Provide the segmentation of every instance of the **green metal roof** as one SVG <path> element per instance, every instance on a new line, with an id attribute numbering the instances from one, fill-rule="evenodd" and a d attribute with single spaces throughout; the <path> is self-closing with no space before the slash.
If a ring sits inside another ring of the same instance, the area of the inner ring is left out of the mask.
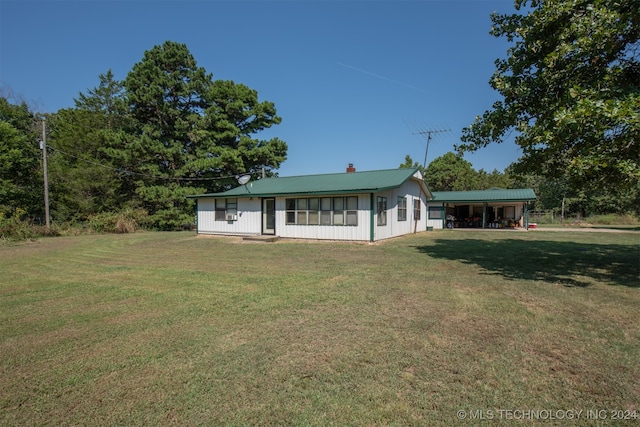
<path id="1" fill-rule="evenodd" d="M 381 191 L 399 187 L 416 173 L 417 169 L 388 169 L 390 170 L 367 171 L 348 173 L 341 173 L 267 178 L 256 180 L 224 192 L 187 196 L 191 198 L 210 197 L 267 197 L 287 195 L 324 194 L 368 193 Z M 419 180 L 425 194 L 431 195 L 423 181 Z"/>
<path id="2" fill-rule="evenodd" d="M 535 200 L 536 196 L 533 189 L 491 189 L 487 190 L 467 191 L 452 191 L 432 192 L 433 198 L 431 201 L 436 202 L 504 202 L 531 201 Z"/>

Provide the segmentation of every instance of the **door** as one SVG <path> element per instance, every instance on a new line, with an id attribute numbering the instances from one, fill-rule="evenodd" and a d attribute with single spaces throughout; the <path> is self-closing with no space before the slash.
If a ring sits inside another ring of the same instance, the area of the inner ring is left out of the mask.
<path id="1" fill-rule="evenodd" d="M 266 234 L 275 235 L 275 198 L 266 198 L 262 200 L 262 234 Z"/>

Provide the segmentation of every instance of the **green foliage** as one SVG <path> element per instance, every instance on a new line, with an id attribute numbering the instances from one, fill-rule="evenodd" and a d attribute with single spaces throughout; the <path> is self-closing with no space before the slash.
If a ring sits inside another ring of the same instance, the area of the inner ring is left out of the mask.
<path id="1" fill-rule="evenodd" d="M 619 214 L 607 214 L 603 215 L 596 215 L 587 217 L 587 221 L 592 224 L 603 225 L 621 225 L 636 226 L 640 225 L 640 221 L 637 216 L 626 214 L 621 215 Z"/>
<path id="2" fill-rule="evenodd" d="M 405 169 L 419 169 L 420 171 L 423 175 L 424 177 L 425 172 L 425 168 L 417 162 L 414 162 L 410 155 L 406 155 L 404 163 L 400 164 L 398 168 Z"/>
<path id="3" fill-rule="evenodd" d="M 76 220 L 84 220 L 88 215 L 116 209 L 130 199 L 126 191 L 123 191 L 120 180 L 120 175 L 112 160 L 104 150 L 107 120 L 103 113 L 80 109 L 63 109 L 51 117 L 49 124 L 53 149 L 49 150 L 49 179 L 52 196 L 52 212 L 54 217 L 61 221 Z"/>
<path id="4" fill-rule="evenodd" d="M 90 228 L 96 232 L 115 233 L 132 233 L 149 224 L 149 220 L 148 213 L 142 209 L 136 209 L 126 208 L 116 212 L 104 212 L 88 216 L 88 221 Z"/>
<path id="5" fill-rule="evenodd" d="M 37 132 L 34 127 L 35 123 L 35 118 L 26 105 L 12 105 L 4 98 L 0 98 L 0 211 L 5 217 L 14 216 L 16 209 L 22 210 L 25 217 L 33 218 L 42 217 L 43 205 L 43 191 L 42 170 L 40 164 L 41 152 L 39 148 Z"/>
<path id="6" fill-rule="evenodd" d="M 539 175 L 519 175 L 514 173 L 512 168 L 508 168 L 506 172 L 512 176 L 516 183 L 517 187 L 533 188 L 538 199 L 533 203 L 532 209 L 542 211 L 553 212 L 554 216 L 559 218 L 563 211 L 563 203 L 565 217 L 577 216 L 582 217 L 611 214 L 623 217 L 628 214 L 640 218 L 640 183 L 635 187 L 622 187 L 612 186 L 605 188 L 584 188 L 576 185 L 566 177 L 558 179 L 547 178 Z"/>
<path id="7" fill-rule="evenodd" d="M 505 189 L 510 188 L 516 188 L 515 184 L 515 180 L 506 172 L 502 173 L 495 169 L 490 173 L 486 172 L 484 169 L 480 169 L 477 173 L 476 182 L 477 182 L 476 187 L 478 189 L 503 188 Z M 528 187 L 519 187 L 522 188 L 530 188 Z"/>
<path id="8" fill-rule="evenodd" d="M 275 137 L 267 142 L 253 138 L 253 134 L 281 122 L 272 102 L 258 102 L 257 92 L 243 85 L 228 81 L 212 81 L 212 76 L 198 65 L 185 45 L 169 41 L 146 52 L 141 62 L 135 65 L 123 83 L 127 92 L 130 111 L 135 125 L 110 140 L 107 151 L 125 169 L 135 174 L 136 178 L 131 187 L 157 227 L 164 229 L 175 229 L 190 221 L 193 204 L 185 196 L 206 191 L 219 191 L 230 182 L 216 179 L 242 173 L 257 173 L 262 167 L 277 168 L 286 158 L 287 145 Z"/>
<path id="9" fill-rule="evenodd" d="M 8 216 L 4 212 L 0 212 L 0 240 L 6 241 L 25 240 L 34 237 L 33 231 L 26 222 L 19 218 L 25 213 L 18 210 L 14 215 Z"/>
<path id="10" fill-rule="evenodd" d="M 286 160 L 287 144 L 277 138 L 263 140 L 255 137 L 257 133 L 281 122 L 273 103 L 259 100 L 257 91 L 231 81 L 213 81 L 212 76 L 198 65 L 185 45 L 168 41 L 147 51 L 123 81 L 116 80 L 111 70 L 99 76 L 99 86 L 77 96 L 75 108 L 63 109 L 47 118 L 48 163 L 51 213 L 56 221 L 81 223 L 88 219 L 100 230 L 120 230 L 108 212 L 143 209 L 149 214 L 149 227 L 171 230 L 193 222 L 194 202 L 185 196 L 198 193 L 221 191 L 237 185 L 234 176 L 241 173 L 262 174 L 263 167 L 269 177 Z M 0 97 L 0 211 L 7 219 L 15 207 L 23 208 L 29 218 L 42 218 L 42 174 L 35 116 L 24 106 L 13 106 Z"/>
<path id="11" fill-rule="evenodd" d="M 400 164 L 399 168 L 417 168 L 422 172 L 428 187 L 433 191 L 455 191 L 478 190 L 493 188 L 514 188 L 515 181 L 508 172 L 502 173 L 494 169 L 491 173 L 487 173 L 483 168 L 477 171 L 473 168 L 471 163 L 463 159 L 461 155 L 450 152 L 433 160 L 426 169 L 413 160 L 410 155 L 406 155 L 404 163 Z"/>
<path id="12" fill-rule="evenodd" d="M 463 159 L 460 155 L 449 152 L 431 161 L 425 171 L 425 180 L 429 188 L 433 191 L 455 191 L 478 190 L 478 176 L 471 163 Z"/>
<path id="13" fill-rule="evenodd" d="M 101 127 L 113 128 L 118 126 L 126 116 L 126 105 L 124 102 L 124 87 L 121 81 L 116 80 L 111 70 L 108 70 L 106 74 L 99 75 L 100 82 L 99 86 L 93 89 L 88 90 L 86 94 L 80 93 L 77 99 L 74 100 L 77 109 L 101 114 L 96 117 L 102 117 Z"/>
<path id="14" fill-rule="evenodd" d="M 4 212 L 0 212 L 0 241 L 9 242 L 22 241 L 47 236 L 56 236 L 60 234 L 55 226 L 49 227 L 34 224 L 26 215 L 26 211 L 20 208 L 16 208 L 12 213 L 8 215 Z"/>
<path id="15" fill-rule="evenodd" d="M 492 142 L 501 142 L 512 129 L 518 130 L 516 141 L 525 154 L 517 166 L 520 171 L 559 179 L 565 176 L 575 185 L 605 188 L 609 185 L 635 187 L 640 179 L 640 62 L 638 50 L 640 34 L 640 18 L 637 1 L 598 0 L 594 1 L 536 1 L 516 0 L 516 9 L 530 5 L 528 14 L 492 15 L 493 27 L 491 33 L 497 37 L 504 37 L 513 44 L 506 59 L 496 61 L 496 70 L 490 81 L 491 86 L 504 97 L 464 130 L 460 150 L 476 150 Z"/>

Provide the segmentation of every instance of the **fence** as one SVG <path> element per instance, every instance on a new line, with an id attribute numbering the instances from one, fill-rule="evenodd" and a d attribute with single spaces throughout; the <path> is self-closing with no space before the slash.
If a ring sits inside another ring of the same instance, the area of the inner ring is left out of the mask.
<path id="1" fill-rule="evenodd" d="M 540 210 L 536 211 L 529 211 L 529 222 L 548 223 L 560 223 L 568 221 L 579 222 L 583 220 L 582 215 L 579 213 L 572 214 L 571 216 L 566 216 L 563 218 L 559 213 L 552 210 Z"/>

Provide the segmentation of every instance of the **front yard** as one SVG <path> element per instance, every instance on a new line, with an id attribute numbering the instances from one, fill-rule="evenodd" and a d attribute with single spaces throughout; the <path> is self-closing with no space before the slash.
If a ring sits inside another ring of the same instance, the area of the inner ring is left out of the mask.
<path id="1" fill-rule="evenodd" d="M 199 237 L 190 232 L 60 237 L 0 248 L 0 425 L 443 425 L 512 425 L 515 413 L 526 425 L 550 423 L 550 419 L 522 420 L 523 414 L 583 412 L 570 422 L 577 425 L 639 425 L 640 409 L 640 255 L 638 233 L 499 232 L 436 231 L 416 234 L 375 244 L 286 241 L 274 243 L 243 243 L 235 238 Z M 613 413 L 587 411 L 616 411 L 635 419 L 612 422 Z M 609 415 L 596 421 L 592 414 Z"/>

